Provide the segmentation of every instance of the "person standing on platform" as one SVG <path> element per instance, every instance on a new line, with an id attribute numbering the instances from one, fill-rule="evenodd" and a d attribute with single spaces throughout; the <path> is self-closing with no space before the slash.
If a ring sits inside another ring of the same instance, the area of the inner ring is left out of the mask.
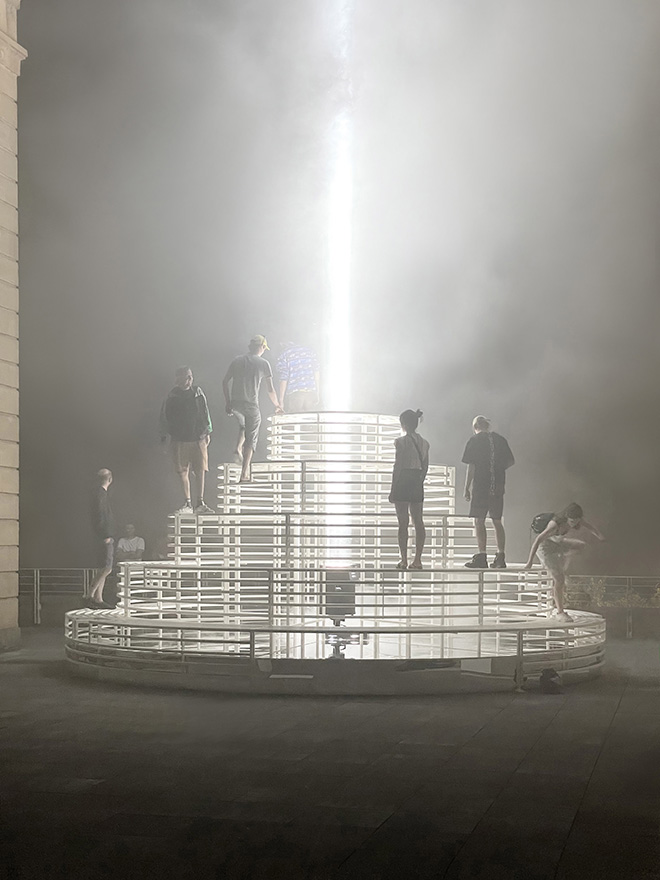
<path id="1" fill-rule="evenodd" d="M 401 559 L 396 567 L 401 570 L 422 570 L 421 559 L 426 535 L 423 519 L 424 481 L 429 467 L 429 443 L 417 433 L 418 424 L 423 415 L 421 411 L 405 410 L 400 416 L 401 427 L 405 433 L 395 440 L 395 459 L 391 489 L 388 500 L 394 504 L 398 521 L 398 541 Z M 412 518 L 415 532 L 415 555 L 412 563 L 408 566 L 407 557 L 409 519 Z"/>
<path id="2" fill-rule="evenodd" d="M 464 496 L 470 504 L 469 516 L 475 519 L 478 552 L 464 567 L 476 569 L 488 569 L 487 550 L 486 516 L 490 516 L 495 530 L 497 549 L 491 568 L 506 569 L 505 552 L 505 532 L 502 520 L 504 499 L 506 470 L 516 462 L 506 439 L 490 429 L 490 421 L 483 416 L 477 416 L 473 421 L 474 436 L 468 441 L 461 461 L 468 465 L 467 469 Z"/>
<path id="3" fill-rule="evenodd" d="M 93 608 L 101 608 L 114 607 L 103 602 L 103 591 L 107 577 L 111 574 L 114 563 L 114 540 L 115 522 L 107 490 L 114 480 L 111 471 L 104 467 L 97 472 L 95 487 L 92 496 L 90 509 L 92 524 L 96 539 L 99 568 L 95 578 L 90 587 L 89 606 Z"/>
<path id="4" fill-rule="evenodd" d="M 285 412 L 293 413 L 311 411 L 318 408 L 320 400 L 320 375 L 318 359 L 314 351 L 309 347 L 289 342 L 284 345 L 276 365 L 276 372 L 279 384 L 278 388 L 280 405 Z"/>
<path id="5" fill-rule="evenodd" d="M 534 558 L 537 553 L 544 568 L 550 573 L 553 583 L 555 613 L 559 622 L 572 622 L 573 618 L 564 609 L 564 593 L 567 569 L 570 561 L 576 554 L 587 546 L 587 542 L 576 536 L 582 528 L 602 542 L 606 540 L 595 526 L 585 520 L 582 507 L 574 501 L 559 514 L 550 513 L 537 515 L 532 522 L 532 530 L 536 532 L 536 537 L 532 545 L 527 563 L 524 568 L 528 570 L 532 568 Z M 575 531 L 576 537 L 570 534 Z"/>
<path id="6" fill-rule="evenodd" d="M 242 466 L 239 483 L 251 482 L 251 461 L 257 445 L 261 418 L 259 406 L 259 392 L 261 383 L 265 378 L 267 392 L 278 414 L 283 411 L 274 388 L 271 365 L 262 355 L 269 348 L 265 336 L 258 334 L 249 341 L 248 353 L 233 359 L 223 380 L 223 390 L 228 414 L 236 416 L 239 424 L 239 431 L 235 453 Z"/>
<path id="7" fill-rule="evenodd" d="M 205 514 L 215 512 L 204 502 L 205 475 L 208 470 L 208 447 L 212 430 L 212 425 L 206 398 L 201 388 L 194 384 L 193 372 L 188 365 L 177 368 L 175 376 L 176 383 L 164 402 L 161 411 L 160 424 L 161 442 L 165 443 L 170 436 L 170 447 L 176 471 L 181 481 L 184 495 L 184 505 L 176 512 L 182 514 Z M 194 474 L 197 504 L 193 509 L 190 473 Z"/>

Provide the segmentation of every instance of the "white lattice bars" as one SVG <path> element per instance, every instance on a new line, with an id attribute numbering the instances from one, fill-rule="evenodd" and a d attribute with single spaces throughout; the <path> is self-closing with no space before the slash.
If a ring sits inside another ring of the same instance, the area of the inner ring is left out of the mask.
<path id="1" fill-rule="evenodd" d="M 399 420 L 395 416 L 359 413 L 337 412 L 311 412 L 305 413 L 274 415 L 269 420 L 269 458 L 273 460 L 290 459 L 298 461 L 308 459 L 331 461 L 394 462 L 394 439 L 402 434 Z"/>
<path id="2" fill-rule="evenodd" d="M 378 519 L 367 515 L 297 514 L 293 513 L 237 514 L 222 515 L 179 515 L 171 518 L 173 562 L 200 564 L 214 562 L 225 565 L 259 565 L 278 567 L 286 565 L 302 565 L 316 567 L 327 565 L 344 566 L 357 565 L 379 568 L 396 565 L 399 558 L 396 518 L 392 515 Z M 426 520 L 427 536 L 424 557 L 425 564 L 431 568 L 462 566 L 477 550 L 473 522 L 469 517 L 441 516 Z M 411 548 L 414 537 L 411 528 L 410 534 Z"/>
<path id="3" fill-rule="evenodd" d="M 504 570 L 480 571 L 453 569 L 413 572 L 391 570 L 286 568 L 282 569 L 182 566 L 169 563 L 125 563 L 122 567 L 121 596 L 120 606 L 124 613 L 135 616 L 210 619 L 234 623 L 262 621 L 286 626 L 327 618 L 335 620 L 354 618 L 376 626 L 383 622 L 422 625 L 458 623 L 479 624 L 490 621 L 534 616 L 547 611 L 548 583 L 543 571 Z"/>
<path id="4" fill-rule="evenodd" d="M 391 516 L 394 508 L 388 500 L 392 476 L 392 463 L 369 461 L 364 462 L 307 460 L 295 461 L 264 462 L 252 464 L 252 483 L 239 483 L 240 465 L 222 464 L 218 469 L 218 510 L 224 513 L 274 512 L 321 513 L 336 511 L 342 513 L 378 516 Z M 455 513 L 455 468 L 433 464 L 429 469 L 425 483 L 425 514 L 429 516 Z"/>

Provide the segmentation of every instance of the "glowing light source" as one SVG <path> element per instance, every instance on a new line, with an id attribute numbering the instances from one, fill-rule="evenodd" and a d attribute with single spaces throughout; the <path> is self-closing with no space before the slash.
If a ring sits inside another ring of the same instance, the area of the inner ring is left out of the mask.
<path id="1" fill-rule="evenodd" d="M 351 401 L 350 324 L 353 188 L 352 145 L 353 128 L 352 119 L 352 87 L 350 71 L 350 48 L 354 6 L 354 0 L 339 0 L 337 54 L 339 69 L 338 111 L 330 133 L 331 168 L 328 193 L 328 243 L 327 248 L 329 308 L 327 331 L 327 353 L 325 375 L 325 408 L 332 410 L 348 410 Z"/>

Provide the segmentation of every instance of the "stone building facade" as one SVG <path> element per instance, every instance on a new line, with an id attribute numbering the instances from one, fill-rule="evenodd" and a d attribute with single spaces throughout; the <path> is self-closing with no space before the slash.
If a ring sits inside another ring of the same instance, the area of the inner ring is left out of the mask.
<path id="1" fill-rule="evenodd" d="M 17 42 L 17 14 L 20 0 L 0 0 L 0 650 L 18 643 L 19 636 L 18 621 L 19 447 L 18 308 L 18 248 L 17 83 L 22 61 L 27 53 Z"/>

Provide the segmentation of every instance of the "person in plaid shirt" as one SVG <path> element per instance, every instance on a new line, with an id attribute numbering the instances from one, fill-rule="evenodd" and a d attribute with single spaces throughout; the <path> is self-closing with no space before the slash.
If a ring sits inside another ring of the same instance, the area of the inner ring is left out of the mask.
<path id="1" fill-rule="evenodd" d="M 282 409 L 286 412 L 302 412 L 314 410 L 319 407 L 320 391 L 320 374 L 318 360 L 314 351 L 306 346 L 288 342 L 284 346 L 276 364 L 276 374 L 279 381 L 279 398 Z"/>

